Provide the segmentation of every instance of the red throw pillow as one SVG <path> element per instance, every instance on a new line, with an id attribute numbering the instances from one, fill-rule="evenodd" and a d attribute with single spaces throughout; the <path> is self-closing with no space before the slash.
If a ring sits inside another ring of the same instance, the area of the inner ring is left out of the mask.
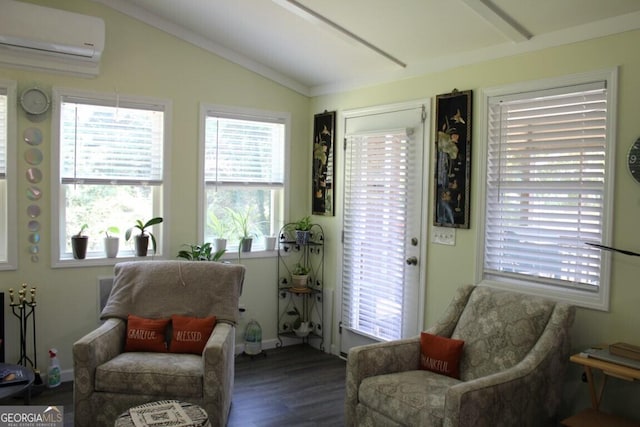
<path id="1" fill-rule="evenodd" d="M 165 330 L 171 319 L 148 319 L 129 314 L 127 324 L 127 334 L 125 348 L 125 352 L 147 351 L 148 352 L 167 352 L 165 336 Z"/>
<path id="2" fill-rule="evenodd" d="M 431 371 L 458 379 L 460 378 L 459 365 L 463 347 L 465 341 L 461 340 L 453 339 L 422 332 L 421 335 L 421 356 L 420 361 L 421 369 Z"/>
<path id="3" fill-rule="evenodd" d="M 177 315 L 173 315 L 171 319 L 173 328 L 172 339 L 168 350 L 173 353 L 184 353 L 201 354 L 212 332 L 216 322 L 216 317 L 212 316 L 205 318 L 199 318 Z"/>

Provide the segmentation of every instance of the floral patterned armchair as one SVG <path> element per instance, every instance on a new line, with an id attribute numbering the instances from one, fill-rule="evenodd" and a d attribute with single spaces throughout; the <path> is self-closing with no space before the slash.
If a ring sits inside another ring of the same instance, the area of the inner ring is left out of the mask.
<path id="1" fill-rule="evenodd" d="M 210 262 L 156 261 L 121 262 L 115 266 L 115 276 L 113 288 L 101 315 L 102 325 L 73 344 L 74 371 L 74 422 L 77 427 L 112 427 L 117 416 L 131 407 L 158 400 L 175 399 L 199 405 L 207 411 L 212 426 L 225 426 L 229 413 L 234 382 L 235 325 L 237 321 L 239 297 L 241 293 L 245 270 L 243 266 Z M 127 322 L 129 314 L 149 319 L 166 319 L 176 315 L 198 318 L 216 317 L 215 325 L 209 337 L 200 337 L 204 348 L 201 354 L 189 354 L 180 352 L 124 351 L 127 338 Z"/>
<path id="2" fill-rule="evenodd" d="M 459 379 L 420 369 L 421 344 L 420 337 L 356 347 L 349 352 L 347 365 L 345 419 L 347 426 L 487 426 L 544 426 L 555 425 L 570 349 L 569 330 L 574 318 L 574 307 L 537 297 L 481 286 L 468 286 L 459 289 L 440 321 L 426 332 L 465 341 L 461 358 Z"/>

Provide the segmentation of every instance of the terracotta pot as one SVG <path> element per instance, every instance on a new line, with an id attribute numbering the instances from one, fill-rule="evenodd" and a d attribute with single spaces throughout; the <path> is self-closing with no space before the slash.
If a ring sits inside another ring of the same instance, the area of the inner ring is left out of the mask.
<path id="1" fill-rule="evenodd" d="M 292 275 L 292 286 L 296 288 L 306 288 L 308 284 L 308 275 L 294 275 L 296 274 Z"/>

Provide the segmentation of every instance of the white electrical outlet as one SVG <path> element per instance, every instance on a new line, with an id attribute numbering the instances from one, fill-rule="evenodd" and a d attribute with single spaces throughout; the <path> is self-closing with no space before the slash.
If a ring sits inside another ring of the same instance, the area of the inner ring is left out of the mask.
<path id="1" fill-rule="evenodd" d="M 432 243 L 448 245 L 454 246 L 455 244 L 456 231 L 455 228 L 443 227 L 433 227 L 432 232 Z"/>

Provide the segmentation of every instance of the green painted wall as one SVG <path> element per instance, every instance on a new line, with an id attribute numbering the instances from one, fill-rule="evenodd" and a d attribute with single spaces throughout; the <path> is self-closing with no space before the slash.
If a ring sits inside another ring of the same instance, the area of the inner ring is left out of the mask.
<path id="1" fill-rule="evenodd" d="M 199 135 L 199 106 L 201 102 L 292 113 L 291 158 L 303 167 L 291 167 L 291 217 L 300 217 L 311 208 L 296 201 L 310 199 L 310 177 L 306 166 L 311 155 L 309 140 L 310 114 L 308 98 L 247 70 L 111 9 L 87 0 L 59 0 L 54 6 L 58 8 L 103 18 L 106 23 L 106 44 L 99 77 L 90 79 L 58 74 L 34 72 L 0 67 L 0 79 L 18 81 L 18 93 L 35 84 L 50 93 L 53 86 L 100 92 L 147 96 L 171 100 L 173 110 L 171 140 L 171 166 L 167 196 L 170 202 L 170 210 L 164 214 L 163 232 L 169 235 L 168 258 L 174 258 L 183 243 L 196 243 L 198 147 Z M 113 267 L 51 268 L 50 254 L 51 170 L 51 113 L 40 123 L 30 123 L 22 110 L 18 108 L 18 198 L 18 236 L 19 270 L 0 272 L 0 291 L 6 291 L 26 283 L 38 289 L 37 321 L 38 360 L 40 369 L 46 372 L 48 347 L 59 348 L 59 359 L 64 372 L 72 368 L 71 348 L 74 341 L 98 325 L 97 277 L 112 275 Z M 253 317 L 262 324 L 264 337 L 274 339 L 276 334 L 275 305 L 276 263 L 274 258 L 242 259 L 248 268 L 241 301 L 248 310 L 238 329 L 237 342 L 241 342 L 245 324 Z M 22 131 L 32 126 L 40 128 L 45 136 L 41 146 L 45 159 L 41 167 L 45 178 L 39 185 L 45 194 L 40 201 L 42 230 L 40 262 L 32 263 L 28 251 L 26 180 L 25 176 L 26 164 L 22 157 L 26 145 L 22 140 Z M 18 361 L 18 320 L 7 315 L 5 328 L 7 337 L 7 361 Z M 51 1 L 34 2 L 51 8 Z"/>
<path id="2" fill-rule="evenodd" d="M 480 93 L 483 88 L 519 82 L 549 78 L 619 66 L 617 118 L 617 135 L 613 233 L 613 244 L 618 247 L 640 251 L 640 231 L 636 224 L 640 214 L 640 185 L 634 182 L 626 167 L 626 154 L 630 146 L 640 135 L 640 122 L 637 115 L 640 110 L 640 59 L 636 47 L 640 42 L 640 31 L 635 31 L 599 39 L 486 62 L 390 83 L 312 99 L 312 114 L 328 110 L 343 110 L 405 101 L 414 99 L 431 98 L 433 112 L 435 95 L 454 90 L 474 90 L 474 121 L 479 124 L 481 116 Z M 612 283 L 610 312 L 604 312 L 579 308 L 572 331 L 573 348 L 577 351 L 595 343 L 623 341 L 639 344 L 640 304 L 640 259 L 614 254 L 612 266 Z M 478 191 L 482 178 L 478 173 L 481 160 L 477 155 L 472 158 L 471 226 L 470 230 L 457 230 L 455 247 L 428 244 L 425 314 L 425 328 L 435 322 L 451 299 L 456 288 L 462 285 L 475 282 L 477 229 Z M 609 380 L 604 401 L 604 408 L 640 419 L 640 411 L 632 396 L 637 396 L 637 386 L 622 380 Z M 579 382 L 580 369 L 572 366 L 567 378 L 565 415 L 589 405 L 586 385 Z M 324 228 L 330 230 L 330 235 L 337 236 L 342 206 L 337 202 L 337 217 L 325 220 Z M 480 126 L 476 125 L 473 131 L 473 141 L 481 141 Z M 433 203 L 429 201 L 429 231 L 432 227 Z M 337 186 L 342 184 L 342 169 L 338 168 Z M 328 271 L 334 271 L 335 257 L 328 263 Z M 343 123 L 338 123 L 338 133 L 342 131 Z M 431 178 L 427 188 L 433 188 Z"/>

